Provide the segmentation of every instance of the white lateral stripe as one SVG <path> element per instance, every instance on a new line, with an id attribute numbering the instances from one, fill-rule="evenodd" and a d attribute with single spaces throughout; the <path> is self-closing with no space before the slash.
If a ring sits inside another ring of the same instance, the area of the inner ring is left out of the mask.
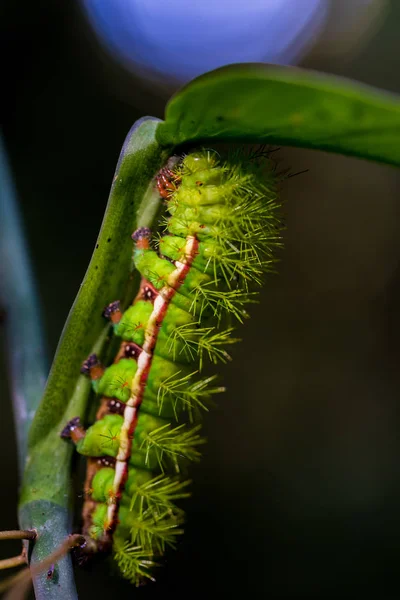
<path id="1" fill-rule="evenodd" d="M 115 475 L 113 481 L 113 490 L 114 494 L 118 494 L 122 486 L 123 477 L 127 468 L 126 461 L 129 454 L 131 440 L 129 438 L 128 433 L 135 418 L 137 409 L 136 406 L 141 393 L 141 380 L 144 373 L 150 368 L 153 355 L 152 351 L 157 341 L 157 324 L 162 314 L 176 292 L 175 286 L 178 284 L 183 271 L 191 260 L 196 240 L 195 236 L 188 236 L 185 246 L 183 262 L 177 261 L 175 263 L 176 269 L 169 275 L 169 284 L 160 289 L 154 303 L 152 312 L 149 318 L 145 333 L 145 339 L 142 351 L 138 359 L 138 368 L 132 381 L 131 390 L 131 396 L 126 406 L 124 413 L 124 421 L 121 429 L 120 438 L 120 443 L 115 470 Z M 105 530 L 113 523 L 117 509 L 117 501 L 114 497 L 107 510 L 107 517 L 105 525 Z M 128 449 L 125 448 L 128 443 Z"/>
<path id="2" fill-rule="evenodd" d="M 143 350 L 140 354 L 138 358 L 137 364 L 138 366 L 137 370 L 141 370 L 143 367 L 143 365 L 146 365 L 148 361 L 151 356 L 150 354 Z"/>
<path id="3" fill-rule="evenodd" d="M 163 298 L 159 295 L 158 294 L 154 302 L 153 308 L 153 312 L 155 311 L 159 311 L 160 309 L 159 305 L 164 305 Z"/>
<path id="4" fill-rule="evenodd" d="M 136 415 L 136 407 L 134 407 L 127 405 L 124 412 L 124 421 L 121 430 L 119 439 L 120 443 L 118 453 L 116 457 L 118 461 L 126 461 L 129 455 L 131 443 L 129 437 L 129 430 L 128 423 L 133 423 Z"/>
<path id="5" fill-rule="evenodd" d="M 125 477 L 125 474 L 127 466 L 126 462 L 119 462 L 117 461 L 115 465 L 115 473 L 113 483 L 113 492 L 114 494 L 118 493 L 124 477 Z M 108 528 L 108 525 L 112 523 L 115 515 L 116 505 L 115 498 L 112 498 L 112 502 L 108 505 L 107 510 L 107 517 L 106 522 L 107 524 L 106 528 Z"/>

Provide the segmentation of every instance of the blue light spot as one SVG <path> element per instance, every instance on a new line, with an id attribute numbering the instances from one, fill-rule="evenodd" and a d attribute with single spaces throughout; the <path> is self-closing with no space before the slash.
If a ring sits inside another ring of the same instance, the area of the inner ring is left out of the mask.
<path id="1" fill-rule="evenodd" d="M 213 0 L 203 0 L 199 2 L 184 0 L 81 0 L 90 23 L 105 46 L 129 68 L 151 76 L 184 82 L 204 72 L 230 63 L 241 62 L 268 62 L 286 64 L 297 62 L 320 30 L 325 21 L 327 10 L 326 0 Z"/>

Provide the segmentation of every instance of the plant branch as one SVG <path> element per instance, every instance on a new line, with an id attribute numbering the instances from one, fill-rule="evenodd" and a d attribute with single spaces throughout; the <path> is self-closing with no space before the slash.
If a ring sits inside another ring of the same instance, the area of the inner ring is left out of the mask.
<path id="1" fill-rule="evenodd" d="M 16 539 L 25 540 L 34 540 L 37 536 L 36 530 L 18 530 L 0 531 L 0 540 L 11 540 L 9 539 L 18 540 Z"/>
<path id="2" fill-rule="evenodd" d="M 0 570 L 3 570 L 19 566 L 26 564 L 26 559 L 25 552 L 21 554 L 7 559 L 0 560 Z"/>

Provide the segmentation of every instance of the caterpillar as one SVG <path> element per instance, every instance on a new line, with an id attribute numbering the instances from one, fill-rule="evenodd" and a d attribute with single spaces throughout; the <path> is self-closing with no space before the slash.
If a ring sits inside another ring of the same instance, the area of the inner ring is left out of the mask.
<path id="1" fill-rule="evenodd" d="M 114 334 L 122 339 L 113 363 L 105 368 L 94 354 L 83 362 L 81 371 L 90 377 L 99 402 L 95 421 L 86 431 L 79 418 L 71 419 L 60 435 L 74 442 L 79 453 L 87 457 L 83 519 L 83 534 L 88 541 L 84 550 L 89 553 L 111 554 L 123 576 L 137 585 L 154 578 L 154 568 L 168 546 L 174 546 L 184 521 L 184 512 L 178 503 L 188 496 L 187 464 L 200 458 L 200 448 L 204 441 L 199 432 L 201 412 L 208 409 L 213 396 L 226 389 L 216 383 L 217 375 L 203 375 L 206 365 L 229 361 L 228 346 L 238 341 L 233 335 L 235 322 L 242 322 L 248 316 L 247 306 L 256 300 L 255 286 L 262 283 L 264 274 L 274 268 L 274 251 L 281 243 L 281 223 L 277 190 L 278 177 L 265 151 L 234 151 L 223 158 L 215 151 L 201 149 L 171 158 L 155 177 L 154 184 L 165 206 L 158 232 L 142 227 L 133 232 L 133 262 L 141 277 L 140 287 L 131 305 L 123 313 L 119 300 L 113 300 L 104 310 L 104 317 L 110 320 Z"/>

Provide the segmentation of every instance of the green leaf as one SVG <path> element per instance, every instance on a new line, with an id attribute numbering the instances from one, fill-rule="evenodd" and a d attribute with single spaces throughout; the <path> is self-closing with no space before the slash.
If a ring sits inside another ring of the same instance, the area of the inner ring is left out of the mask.
<path id="1" fill-rule="evenodd" d="M 150 226 L 160 207 L 160 198 L 154 187 L 152 180 L 166 158 L 154 136 L 159 120 L 147 117 L 136 122 L 127 137 L 119 159 L 102 226 L 90 264 L 63 331 L 49 376 L 43 398 L 32 423 L 28 445 L 28 455 L 20 499 L 20 526 L 37 527 L 40 542 L 34 545 L 31 559 L 33 563 L 40 561 L 60 544 L 69 532 L 70 518 L 68 512 L 70 501 L 70 462 L 73 449 L 71 444 L 60 438 L 60 433 L 67 421 L 75 416 L 84 416 L 90 391 L 90 381 L 80 374 L 81 363 L 93 350 L 101 354 L 107 340 L 110 328 L 102 316 L 103 309 L 111 300 L 120 299 L 124 307 L 130 302 L 139 278 L 134 275 L 128 277 L 132 270 L 132 246 L 131 233 L 139 226 Z M 57 586 L 46 585 L 44 573 L 34 584 L 39 597 L 56 598 Z M 74 236 L 71 228 L 71 238 L 62 242 L 69 245 L 72 261 L 74 252 L 73 242 Z M 50 521 L 47 517 L 50 513 L 58 516 Z M 71 598 L 75 596 L 71 587 Z"/>
<path id="2" fill-rule="evenodd" d="M 234 142 L 245 142 L 279 144 L 324 150 L 350 155 L 400 166 L 400 98 L 370 87 L 347 80 L 297 68 L 255 64 L 241 64 L 220 68 L 197 78 L 187 85 L 173 97 L 167 105 L 165 121 L 159 125 L 156 136 L 162 146 L 175 146 L 188 143 Z"/>

